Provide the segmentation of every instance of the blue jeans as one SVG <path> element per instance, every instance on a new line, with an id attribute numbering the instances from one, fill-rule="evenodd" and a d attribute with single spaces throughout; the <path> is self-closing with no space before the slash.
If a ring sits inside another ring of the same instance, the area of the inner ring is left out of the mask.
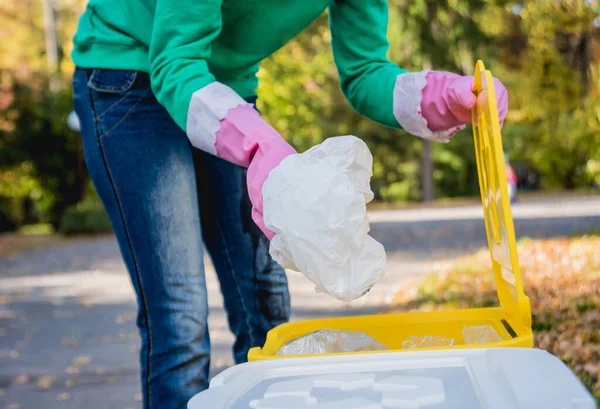
<path id="1" fill-rule="evenodd" d="M 268 254 L 268 241 L 251 219 L 251 206 L 245 185 L 245 170 L 191 147 L 186 136 L 155 98 L 147 74 L 131 71 L 77 69 L 73 80 L 75 109 L 80 119 L 86 162 L 92 180 L 110 218 L 137 296 L 138 306 L 137 323 L 141 337 L 141 375 L 144 409 L 182 409 L 192 396 L 208 386 L 210 351 L 207 321 L 208 309 L 203 257 L 204 245 L 212 258 L 222 291 L 230 328 L 236 338 L 233 350 L 236 363 L 244 362 L 249 348 L 262 345 L 268 330 L 289 320 L 290 302 L 285 272 Z"/>

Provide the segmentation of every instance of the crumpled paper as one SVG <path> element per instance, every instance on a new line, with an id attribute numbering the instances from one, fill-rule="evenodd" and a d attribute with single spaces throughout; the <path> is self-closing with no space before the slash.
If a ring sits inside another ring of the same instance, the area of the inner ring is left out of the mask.
<path id="1" fill-rule="evenodd" d="M 373 199 L 370 183 L 373 159 L 367 145 L 357 137 L 351 136 L 332 137 L 301 154 L 292 155 L 286 158 L 270 174 L 263 187 L 264 213 L 265 226 L 276 234 L 270 245 L 270 255 L 283 267 L 301 272 L 315 284 L 317 292 L 327 294 L 337 299 L 348 302 L 364 295 L 383 275 L 386 262 L 384 247 L 369 235 L 370 226 L 367 217 L 366 204 Z"/>
<path id="2" fill-rule="evenodd" d="M 318 330 L 288 342 L 275 355 L 282 356 L 315 354 L 326 354 L 346 352 L 371 351 L 388 350 L 387 346 L 375 339 L 361 332 L 337 330 Z"/>

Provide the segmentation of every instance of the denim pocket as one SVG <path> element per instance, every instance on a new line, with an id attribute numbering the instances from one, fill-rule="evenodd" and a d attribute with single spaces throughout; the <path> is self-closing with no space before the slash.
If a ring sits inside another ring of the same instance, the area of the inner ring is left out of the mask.
<path id="1" fill-rule="evenodd" d="M 114 70 L 94 69 L 89 77 L 88 86 L 91 89 L 99 92 L 110 93 L 121 93 L 129 91 L 135 83 L 137 75 L 137 71 L 123 70 Z"/>
<path id="2" fill-rule="evenodd" d="M 140 106 L 140 102 L 149 98 L 153 98 L 148 75 L 140 72 L 128 70 L 116 70 L 94 69 L 89 76 L 87 85 L 92 99 L 95 117 L 99 132 L 98 138 L 101 139 L 121 125 L 136 112 L 136 107 Z"/>

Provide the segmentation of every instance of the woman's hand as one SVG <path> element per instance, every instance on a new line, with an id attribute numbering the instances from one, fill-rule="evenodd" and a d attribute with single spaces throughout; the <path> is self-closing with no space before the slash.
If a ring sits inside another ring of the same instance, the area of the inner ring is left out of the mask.
<path id="1" fill-rule="evenodd" d="M 471 122 L 471 111 L 476 103 L 476 97 L 472 91 L 474 76 L 462 76 L 447 72 L 431 71 L 426 74 L 427 83 L 422 92 L 423 96 L 421 104 L 423 118 L 427 120 L 428 128 L 434 132 L 454 129 L 457 131 L 463 128 L 465 124 Z M 505 120 L 508 108 L 508 96 L 506 88 L 498 79 L 494 78 L 494 84 L 501 126 Z"/>
<path id="2" fill-rule="evenodd" d="M 252 218 L 257 225 L 270 240 L 274 237 L 274 233 L 265 226 L 263 215 L 263 197 L 262 192 L 263 186 L 272 170 L 276 168 L 285 157 L 296 154 L 294 148 L 285 141 L 278 132 L 264 121 L 256 110 L 250 105 L 241 105 L 228 111 L 226 116 L 220 123 L 220 128 L 216 134 L 215 149 L 219 157 L 241 166 L 248 168 L 247 175 L 248 194 L 252 204 Z"/>
<path id="3" fill-rule="evenodd" d="M 473 92 L 474 76 L 462 76 L 448 72 L 436 71 L 421 71 L 399 74 L 396 79 L 393 95 L 394 105 L 393 109 L 396 120 L 405 131 L 421 138 L 434 141 L 446 143 L 460 130 L 465 128 L 466 124 L 471 122 L 471 109 L 476 105 L 476 97 Z M 506 89 L 499 80 L 494 79 L 495 88 L 501 125 L 503 124 L 508 108 L 508 97 Z"/>

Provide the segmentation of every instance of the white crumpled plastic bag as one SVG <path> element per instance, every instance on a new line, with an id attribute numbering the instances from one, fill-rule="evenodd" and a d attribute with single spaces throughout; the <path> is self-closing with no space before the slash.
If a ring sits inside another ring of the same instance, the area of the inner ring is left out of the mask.
<path id="1" fill-rule="evenodd" d="M 301 272 L 316 285 L 316 292 L 325 293 L 337 299 L 348 302 L 364 295 L 383 275 L 386 262 L 384 247 L 367 233 L 370 229 L 365 205 L 374 198 L 370 186 L 370 179 L 372 175 L 372 156 L 366 144 L 355 136 L 342 136 L 331 138 L 303 153 L 287 157 L 270 174 L 263 187 L 264 213 L 265 225 L 276 234 L 270 245 L 270 255 L 284 267 Z"/>
<path id="2" fill-rule="evenodd" d="M 312 354 L 326 354 L 348 352 L 389 350 L 387 346 L 366 334 L 360 332 L 336 330 L 318 330 L 288 342 L 275 354 L 279 356 L 303 355 Z"/>
<path id="3" fill-rule="evenodd" d="M 449 337 L 443 336 L 437 336 L 429 335 L 424 337 L 420 336 L 413 336 L 402 342 L 402 349 L 427 348 L 447 347 L 455 345 L 454 339 Z"/>

